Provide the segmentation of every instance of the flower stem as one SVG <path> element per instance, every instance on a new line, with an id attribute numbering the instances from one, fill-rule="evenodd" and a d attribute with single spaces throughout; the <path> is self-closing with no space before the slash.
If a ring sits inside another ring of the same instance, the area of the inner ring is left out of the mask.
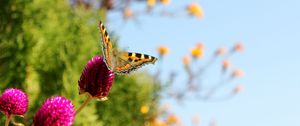
<path id="1" fill-rule="evenodd" d="M 94 98 L 90 95 L 88 95 L 88 97 L 85 101 L 80 107 L 81 108 L 77 109 L 76 114 L 78 114 L 90 101 Z"/>
<path id="2" fill-rule="evenodd" d="M 20 123 L 16 122 L 14 117 L 16 116 L 12 116 L 11 123 L 15 126 L 26 126 L 22 123 Z M 20 117 L 24 118 L 24 116 L 22 115 L 17 115 Z"/>
<path id="3" fill-rule="evenodd" d="M 9 126 L 9 123 L 12 117 L 13 116 L 10 115 L 6 116 L 6 119 L 5 126 Z"/>

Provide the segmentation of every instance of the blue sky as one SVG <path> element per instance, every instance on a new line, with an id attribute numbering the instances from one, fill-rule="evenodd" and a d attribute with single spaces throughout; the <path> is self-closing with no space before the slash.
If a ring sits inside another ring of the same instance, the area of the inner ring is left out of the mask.
<path id="1" fill-rule="evenodd" d="M 108 26 L 111 30 L 116 32 L 120 38 L 120 45 L 127 50 L 149 54 L 156 55 L 155 49 L 160 45 L 165 45 L 171 48 L 171 53 L 164 60 L 162 69 L 167 72 L 173 70 L 182 73 L 181 57 L 189 53 L 189 49 L 194 46 L 197 42 L 202 41 L 205 45 L 207 53 L 212 53 L 217 47 L 224 46 L 231 47 L 236 41 L 243 41 L 246 48 L 242 54 L 235 55 L 231 60 L 236 67 L 242 68 L 246 76 L 233 82 L 245 85 L 245 90 L 240 94 L 230 100 L 217 102 L 188 101 L 183 105 L 172 105 L 172 111 L 176 112 L 182 119 L 185 125 L 190 125 L 190 118 L 195 114 L 199 114 L 201 118 L 201 126 L 207 126 L 211 119 L 216 119 L 218 126 L 291 126 L 300 125 L 300 103 L 299 99 L 300 93 L 300 60 L 299 56 L 300 52 L 300 1 L 294 0 L 247 0 L 249 1 L 235 0 L 224 1 L 216 0 L 203 0 L 197 2 L 204 8 L 205 16 L 203 20 L 199 20 L 195 18 L 183 17 L 170 18 L 166 17 L 142 16 L 138 17 L 139 25 L 132 21 L 123 24 L 119 21 L 114 21 L 114 16 L 109 17 L 111 23 Z M 193 1 L 189 0 L 182 1 L 180 0 L 173 1 L 168 9 L 178 9 Z M 180 86 L 180 81 L 185 79 L 184 74 L 180 74 L 177 79 L 176 84 Z M 148 69 L 156 69 L 156 66 L 149 66 Z M 207 79 L 214 79 L 214 75 L 210 75 Z M 177 103 L 171 100 L 165 100 L 165 102 Z M 140 4 L 134 8 L 141 8 Z"/>

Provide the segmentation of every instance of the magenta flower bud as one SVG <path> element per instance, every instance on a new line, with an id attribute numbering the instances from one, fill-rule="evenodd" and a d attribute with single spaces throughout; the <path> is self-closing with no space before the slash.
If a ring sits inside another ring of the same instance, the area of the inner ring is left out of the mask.
<path id="1" fill-rule="evenodd" d="M 0 98 L 0 111 L 4 113 L 7 116 L 14 115 L 18 115 L 22 116 L 23 115 L 27 112 L 28 106 L 28 100 L 27 96 L 22 90 L 14 88 L 9 88 L 11 89 L 6 89 Z"/>
<path id="2" fill-rule="evenodd" d="M 93 97 L 95 97 L 99 99 L 106 98 L 108 95 L 111 88 L 114 77 L 114 75 L 112 71 L 108 69 L 105 62 L 104 63 L 104 58 L 100 56 L 96 56 L 89 60 L 85 67 L 84 71 L 83 71 L 79 81 L 78 80 L 79 86 L 79 94 L 86 93 L 86 92 L 90 94 Z"/>
<path id="3" fill-rule="evenodd" d="M 41 108 L 37 111 L 33 120 L 33 126 L 69 126 L 73 124 L 75 113 L 74 107 L 70 100 L 60 96 L 56 96 L 54 97 L 48 98 L 43 104 Z"/>

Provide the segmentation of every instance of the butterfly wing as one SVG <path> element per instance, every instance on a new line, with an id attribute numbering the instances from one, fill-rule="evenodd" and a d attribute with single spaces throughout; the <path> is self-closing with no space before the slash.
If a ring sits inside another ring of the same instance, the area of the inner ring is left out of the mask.
<path id="1" fill-rule="evenodd" d="M 149 55 L 145 54 L 130 52 L 122 52 L 118 50 L 113 48 L 110 38 L 106 29 L 103 23 L 100 21 L 98 25 L 98 26 L 100 30 L 100 35 L 102 39 L 102 51 L 104 56 L 105 62 L 108 68 L 108 69 L 113 70 L 114 73 L 121 74 L 127 74 L 143 66 L 144 65 L 151 63 L 153 64 L 156 62 L 157 58 L 154 57 Z"/>
<path id="2" fill-rule="evenodd" d="M 149 64 L 154 64 L 157 60 L 158 59 L 154 57 L 149 55 L 145 54 L 130 52 L 119 52 L 117 58 L 114 63 L 113 63 L 115 67 L 113 71 L 118 74 L 127 74 L 131 72 L 132 71 L 136 70 L 144 65 Z"/>
<path id="3" fill-rule="evenodd" d="M 112 64 L 113 58 L 112 60 L 113 56 L 113 49 L 111 41 L 107 31 L 103 23 L 100 21 L 98 25 L 100 31 L 100 35 L 102 39 L 102 51 L 104 56 L 105 62 L 108 68 L 108 69 L 112 70 L 113 68 L 113 62 Z"/>

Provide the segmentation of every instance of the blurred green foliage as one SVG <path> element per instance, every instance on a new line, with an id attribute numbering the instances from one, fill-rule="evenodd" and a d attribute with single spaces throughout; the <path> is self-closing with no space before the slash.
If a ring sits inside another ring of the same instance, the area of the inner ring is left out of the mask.
<path id="1" fill-rule="evenodd" d="M 105 21 L 106 10 L 102 9 L 95 11 L 89 11 L 79 7 L 72 7 L 69 1 L 61 0 L 43 1 L 45 0 L 3 0 L 0 5 L 0 88 L 1 92 L 10 87 L 22 88 L 28 94 L 29 100 L 29 110 L 23 119 L 16 120 L 28 125 L 32 122 L 34 114 L 45 100 L 47 98 L 54 95 L 61 95 L 73 101 L 76 109 L 80 106 L 86 97 L 78 95 L 78 86 L 77 82 L 84 67 L 88 60 L 97 55 L 101 55 L 100 42 L 100 38 L 97 24 L 100 19 Z M 140 112 L 140 107 L 146 104 L 150 104 L 155 107 L 159 98 L 155 94 L 154 86 L 150 83 L 152 76 L 146 73 L 138 73 L 130 76 L 120 76 L 116 77 L 108 101 L 103 102 L 93 101 L 80 113 L 75 117 L 75 125 L 108 125 L 112 126 L 127 125 L 143 125 L 146 117 L 152 115 L 142 115 Z M 4 124 L 4 115 L 2 115 L 0 124 Z"/>
<path id="2" fill-rule="evenodd" d="M 1 81 L 0 83 L 2 88 L 8 84 L 12 86 L 20 88 L 24 88 L 22 84 L 25 80 L 26 76 L 26 66 L 28 65 L 27 56 L 29 50 L 32 45 L 31 44 L 29 36 L 27 36 L 22 27 L 25 19 L 23 12 L 25 6 L 28 2 L 27 0 L 21 1 L 14 1 L 4 0 L 6 1 L 1 1 L 0 8 L 0 42 L 1 40 L 0 47 L 0 60 L 1 58 L 0 67 L 0 77 Z"/>

